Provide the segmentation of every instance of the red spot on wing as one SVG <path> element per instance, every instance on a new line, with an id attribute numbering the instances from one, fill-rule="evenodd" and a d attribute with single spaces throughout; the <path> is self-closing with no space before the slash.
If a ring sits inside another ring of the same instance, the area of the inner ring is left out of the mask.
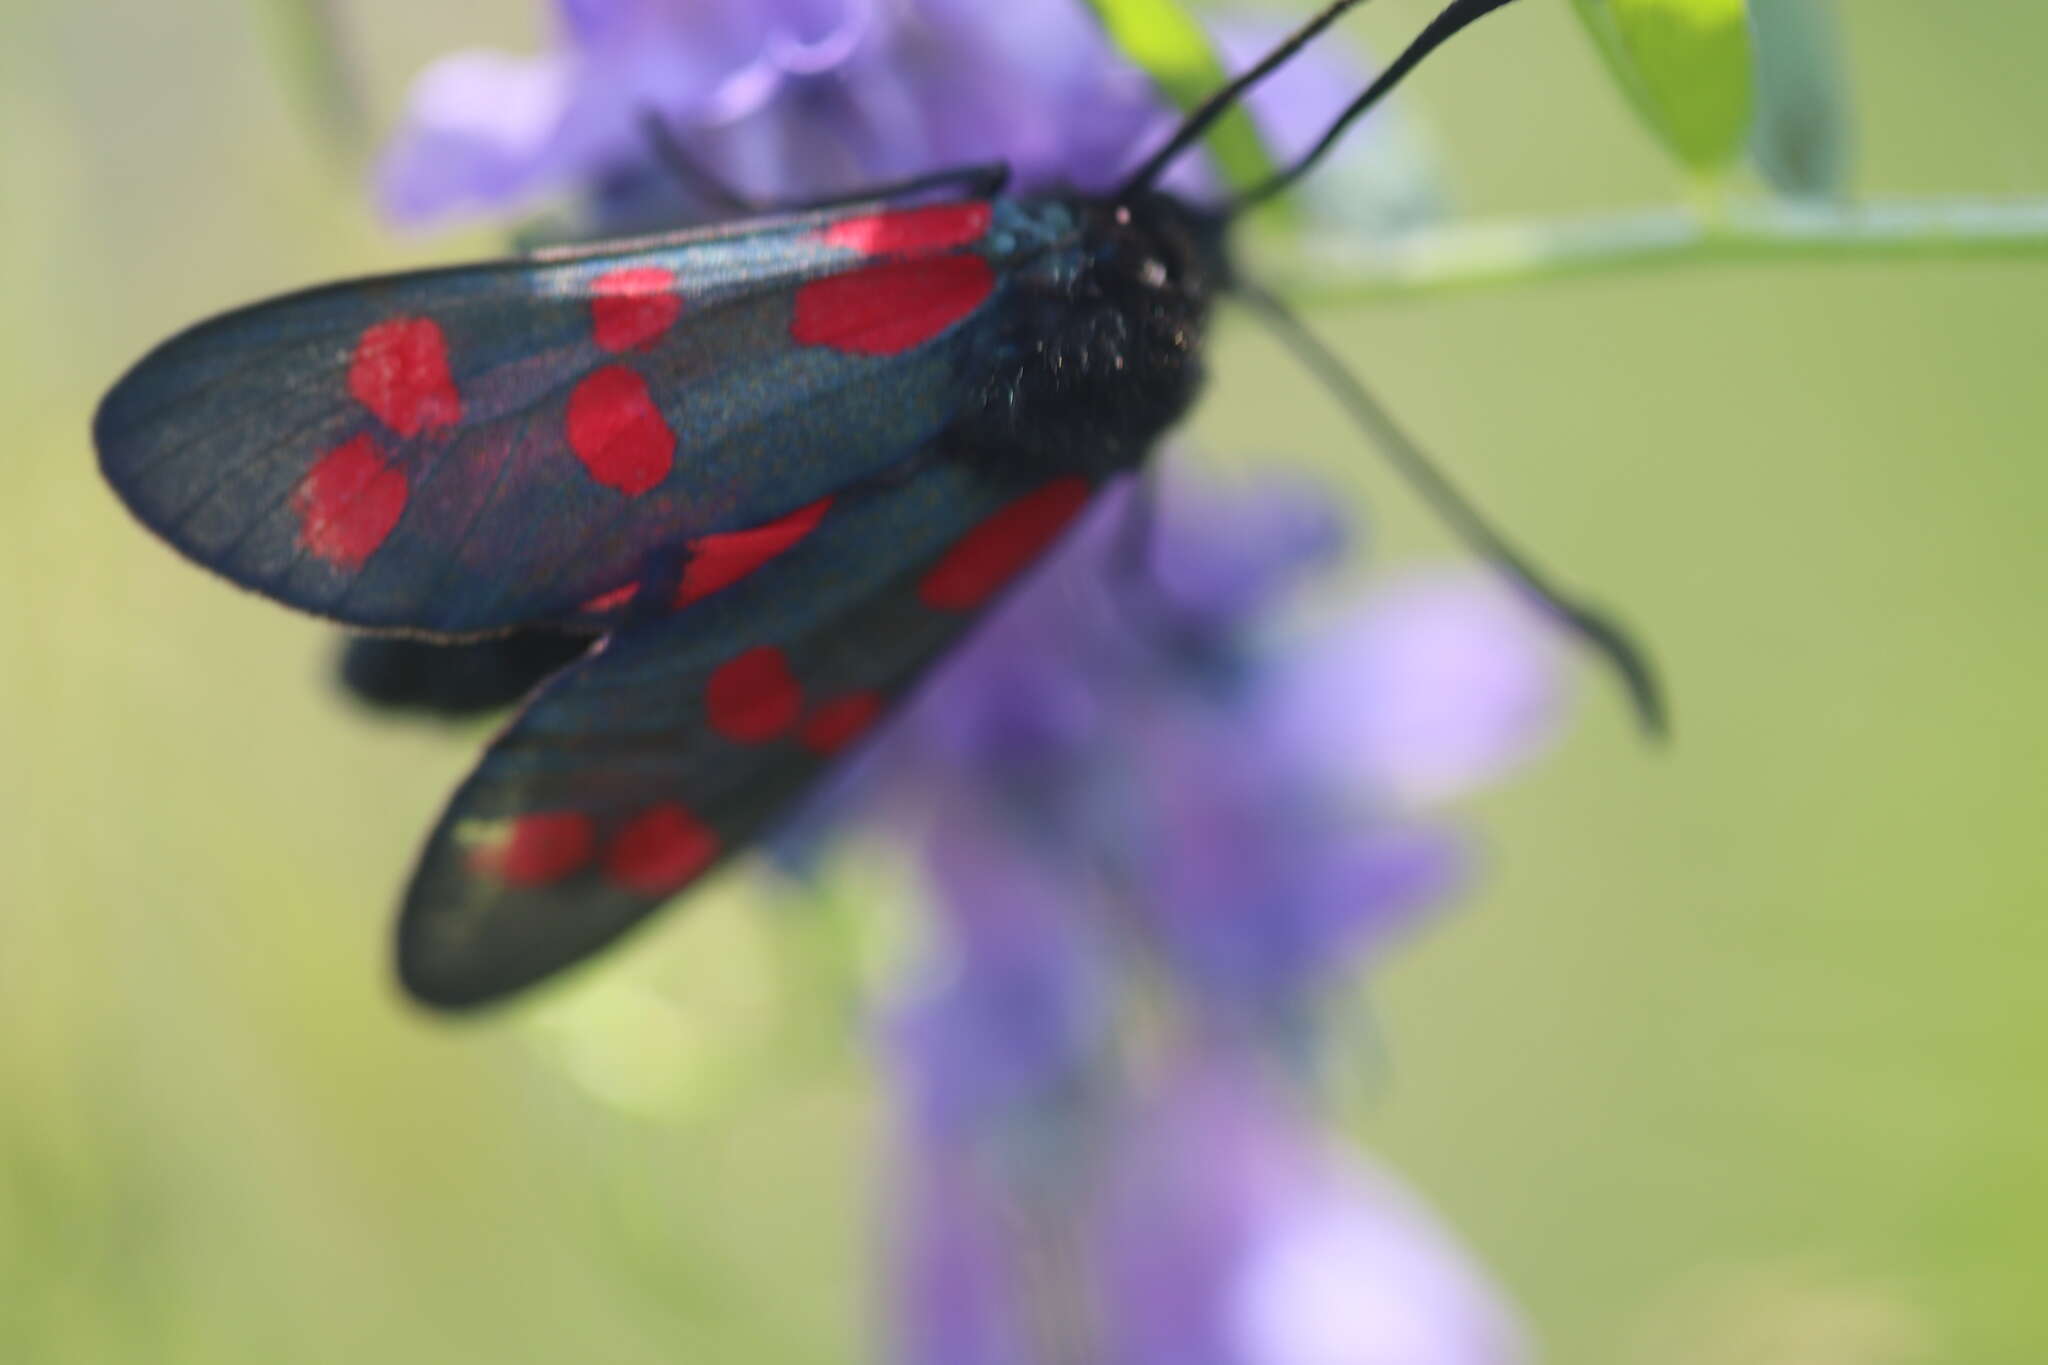
<path id="1" fill-rule="evenodd" d="M 527 815 L 515 820 L 502 844 L 477 850 L 471 867 L 513 886 L 534 887 L 555 884 L 579 870 L 591 860 L 596 846 L 595 829 L 590 817 L 573 811 Z"/>
<path id="2" fill-rule="evenodd" d="M 299 544 L 312 554 L 336 566 L 351 570 L 360 569 L 384 542 L 402 516 L 410 491 L 405 472 L 388 462 L 374 439 L 366 433 L 326 454 L 310 470 L 290 496 L 290 506 L 299 521 Z"/>
<path id="3" fill-rule="evenodd" d="M 871 265 L 803 284 L 796 296 L 790 336 L 799 344 L 864 355 L 896 355 L 929 341 L 978 308 L 995 288 L 995 273 L 980 255 L 967 253 Z"/>
<path id="4" fill-rule="evenodd" d="M 822 756 L 831 756 L 864 734 L 882 714 L 882 701 L 878 694 L 871 692 L 855 692 L 836 698 L 817 707 L 802 725 L 798 738 L 805 747 Z"/>
<path id="5" fill-rule="evenodd" d="M 801 707 L 801 695 L 782 650 L 771 647 L 758 647 L 740 653 L 713 672 L 706 685 L 706 717 L 713 731 L 736 743 L 753 744 L 769 741 L 789 730 L 796 723 Z"/>
<path id="6" fill-rule="evenodd" d="M 622 365 L 608 365 L 587 375 L 571 393 L 567 413 L 567 437 L 571 448 L 594 480 L 630 496 L 640 496 L 660 484 L 671 470 L 676 441 L 640 374 Z"/>
<path id="7" fill-rule="evenodd" d="M 834 500 L 829 496 L 773 521 L 747 530 L 703 536 L 689 542 L 690 556 L 672 604 L 678 609 L 728 587 L 794 547 L 816 529 Z"/>
<path id="8" fill-rule="evenodd" d="M 976 201 L 964 203 L 931 205 L 846 218 L 823 229 L 818 236 L 828 244 L 877 256 L 939 250 L 972 244 L 985 236 L 993 218 L 990 204 Z"/>
<path id="9" fill-rule="evenodd" d="M 630 583 L 621 587 L 599 595 L 582 604 L 580 610 L 587 613 L 600 614 L 615 610 L 630 603 L 637 594 L 639 588 L 638 584 Z"/>
<path id="10" fill-rule="evenodd" d="M 644 810 L 618 832 L 605 852 L 604 869 L 609 880 L 626 889 L 650 897 L 667 896 L 692 880 L 715 860 L 720 849 L 716 833 L 678 803 L 662 803 Z"/>
<path id="11" fill-rule="evenodd" d="M 1093 491 L 1088 481 L 1075 475 L 1055 480 L 1015 500 L 970 530 L 926 573 L 919 585 L 919 597 L 927 606 L 944 610 L 968 610 L 981 605 L 1039 556 L 1084 505 Z"/>
<path id="12" fill-rule="evenodd" d="M 360 337 L 352 355 L 347 380 L 349 392 L 387 426 L 408 439 L 426 427 L 446 427 L 460 421 L 462 408 L 450 371 L 445 337 L 439 325 L 430 318 L 400 317 L 370 326 Z"/>
<path id="13" fill-rule="evenodd" d="M 684 308 L 673 272 L 658 266 L 619 268 L 598 277 L 592 284 L 591 308 L 594 339 L 601 348 L 615 353 L 651 346 L 678 320 Z"/>

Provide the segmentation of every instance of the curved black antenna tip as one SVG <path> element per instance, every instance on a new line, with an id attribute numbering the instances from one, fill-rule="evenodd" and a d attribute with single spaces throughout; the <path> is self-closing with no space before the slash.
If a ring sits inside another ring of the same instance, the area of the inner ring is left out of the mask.
<path id="1" fill-rule="evenodd" d="M 1553 597 L 1552 604 L 1562 615 L 1564 624 L 1609 664 L 1620 679 L 1644 737 L 1658 745 L 1670 741 L 1671 733 L 1666 696 L 1650 654 L 1627 629 L 1606 615 L 1578 604 L 1559 601 Z"/>
<path id="2" fill-rule="evenodd" d="M 1551 619 L 1578 636 L 1618 673 L 1646 737 L 1660 742 L 1668 737 L 1669 727 L 1663 692 L 1647 652 L 1621 624 L 1552 586 L 1551 577 L 1513 546 L 1423 451 L 1334 353 L 1275 296 L 1250 279 L 1238 278 L 1233 285 L 1288 349 L 1321 381 L 1364 432 L 1378 444 L 1391 465 L 1459 535 L 1509 580 L 1531 595 Z"/>

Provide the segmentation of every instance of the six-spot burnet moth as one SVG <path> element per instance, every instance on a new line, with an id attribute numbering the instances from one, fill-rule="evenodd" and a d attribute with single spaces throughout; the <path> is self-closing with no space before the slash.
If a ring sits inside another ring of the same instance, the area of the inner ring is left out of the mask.
<path id="1" fill-rule="evenodd" d="M 406 894 L 397 932 L 400 979 L 421 1002 L 456 1008 L 500 998 L 596 951 L 758 836 L 1050 545 L 1106 480 L 1134 469 L 1196 396 L 1208 312 L 1223 291 L 1251 298 L 1470 536 L 1623 668 L 1647 716 L 1656 714 L 1647 674 L 1625 638 L 1545 586 L 1424 463 L 1306 331 L 1230 270 L 1223 237 L 1233 217 L 1302 176 L 1345 129 L 1443 40 L 1508 0 L 1455 0 L 1297 162 L 1220 208 L 1192 206 L 1153 187 L 1222 113 L 1359 0 L 1339 0 L 1203 105 L 1120 187 L 1108 194 L 1003 195 L 1001 169 L 942 176 L 840 205 L 492 263 L 342 283 L 232 311 L 162 344 L 118 382 L 95 417 L 103 474 L 138 517 L 194 561 L 279 601 L 360 628 L 454 640 L 549 625 L 598 641 L 540 688 L 459 789 L 434 829 Z"/>

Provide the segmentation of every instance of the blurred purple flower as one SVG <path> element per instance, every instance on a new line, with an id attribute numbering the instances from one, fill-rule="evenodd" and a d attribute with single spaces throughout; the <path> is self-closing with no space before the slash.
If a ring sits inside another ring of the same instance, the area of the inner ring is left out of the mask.
<path id="1" fill-rule="evenodd" d="M 1523 1357 L 1511 1317 L 1413 1199 L 1312 1130 L 1302 1089 L 1316 1073 L 1315 1001 L 1461 882 L 1465 863 L 1459 837 L 1425 821 L 1426 804 L 1532 755 L 1555 730 L 1560 709 L 1551 641 L 1502 588 L 1468 573 L 1417 577 L 1290 630 L 1282 610 L 1343 542 L 1324 500 L 1287 485 L 1209 488 L 1167 466 L 1140 566 L 1129 563 L 1130 488 L 1114 489 L 937 677 L 830 799 L 841 822 L 870 821 L 917 840 L 940 917 L 922 979 L 902 994 L 889 1035 L 907 1108 L 900 1249 L 903 1360 L 1033 1364 L 1072 1358 L 1126 1365 L 1506 1365 Z M 1393 733 L 1369 718 L 1381 708 L 1417 728 Z"/>
<path id="2" fill-rule="evenodd" d="M 1108 1359 L 1133 1365 L 1507 1365 L 1525 1358 L 1514 1318 L 1426 1210 L 1391 1178 L 1337 1147 L 1300 1110 L 1297 1098 L 1238 1055 L 1214 1050 L 1170 1059 L 1160 1088 L 1118 1133 L 1098 1235 L 1110 1312 Z"/>
<path id="3" fill-rule="evenodd" d="M 895 1359 L 903 1365 L 1038 1365 L 1045 1360 L 1034 1341 L 1032 1295 L 1020 1291 L 1028 1276 L 1014 1258 L 1026 1243 L 1012 1234 L 1018 1218 L 1009 1182 L 974 1169 L 972 1149 L 956 1142 L 932 1141 L 910 1148 L 896 1183 L 893 1231 Z"/>
<path id="4" fill-rule="evenodd" d="M 1113 957 L 1097 939 L 1102 927 L 1075 911 L 1055 865 L 1001 841 L 976 842 L 980 832 L 970 829 L 932 849 L 930 875 L 936 895 L 950 908 L 948 957 L 927 979 L 906 987 L 892 1023 L 896 1053 L 916 1063 L 902 1069 L 901 1080 L 919 1131 L 956 1136 L 1000 1117 L 1047 1110 L 1055 1088 L 1075 1083 L 1115 1027 Z"/>
<path id="5" fill-rule="evenodd" d="M 1384 584 L 1331 628 L 1326 648 L 1297 656 L 1274 678 L 1265 709 L 1270 741 L 1338 778 L 1345 772 L 1370 772 L 1386 790 L 1414 803 L 1431 803 L 1459 795 L 1493 778 L 1503 767 L 1537 756 L 1558 730 L 1560 697 L 1555 674 L 1555 629 L 1541 612 L 1495 575 L 1406 574 Z"/>
<path id="6" fill-rule="evenodd" d="M 905 1219 L 898 1242 L 900 1359 L 913 1365 L 1037 1365 L 1073 1359 L 1112 1365 L 1516 1365 L 1528 1357 L 1515 1316 L 1428 1211 L 1394 1179 L 1322 1135 L 1294 1091 L 1261 1071 L 1255 1059 L 1228 1048 L 1170 1050 L 1146 1078 L 1101 1093 L 1093 1126 L 1067 1125 L 1063 1141 L 1009 1141 L 976 1146 L 914 1139 L 899 1180 Z"/>
<path id="7" fill-rule="evenodd" d="M 654 159 L 642 119 L 660 116 L 695 161 L 751 197 L 768 201 L 851 190 L 942 168 L 1007 160 L 1022 187 L 1110 185 L 1160 141 L 1178 118 L 1142 71 L 1115 48 L 1081 0 L 1040 0 L 1028 5 L 983 4 L 980 0 L 554 0 L 556 44 L 534 58 L 477 50 L 435 63 L 415 84 L 404 120 L 377 167 L 377 198 L 393 220 L 416 224 L 454 213 L 524 209 L 548 194 L 572 193 L 596 200 L 599 225 L 616 230 L 711 215 L 714 206 L 693 203 Z M 1303 150 L 1366 79 L 1326 43 L 1255 93 L 1250 109 L 1279 153 Z M 1408 138 L 1382 113 L 1346 145 L 1353 160 L 1378 163 L 1363 199 L 1373 212 L 1408 218 L 1433 207 L 1434 195 Z M 1262 54 L 1279 31 L 1268 21 L 1218 24 L 1218 50 L 1241 65 Z M 1190 157 L 1168 183 L 1197 195 L 1210 187 L 1202 160 Z M 1345 201 L 1354 218 L 1363 200 L 1354 192 Z"/>
<path id="8" fill-rule="evenodd" d="M 1303 586 L 1343 550 L 1345 534 L 1322 491 L 1279 483 L 1213 488 L 1167 467 L 1141 538 L 1129 484 L 1106 490 L 1076 528 L 804 815 L 785 850 L 861 825 L 886 828 L 918 849 L 937 910 L 928 955 L 891 1009 L 884 1036 L 904 1098 L 902 1196 L 895 1212 L 900 1360 L 930 1365 L 1512 1365 L 1523 1357 L 1511 1318 L 1414 1201 L 1318 1133 L 1311 1116 L 1318 1002 L 1466 877 L 1465 845 L 1428 808 L 1540 751 L 1560 716 L 1549 640 L 1506 592 L 1464 576 L 1417 579 L 1341 612 L 1289 625 Z M 554 0 L 556 44 L 533 59 L 477 52 L 448 58 L 424 75 L 378 173 L 383 207 L 400 221 L 523 208 L 550 194 L 580 200 L 608 230 L 708 217 L 654 161 L 642 117 L 658 113 L 695 162 L 756 198 L 815 196 L 950 166 L 1006 159 L 1024 186 L 1110 184 L 1162 138 L 1176 116 L 1076 0 Z M 1383 112 L 1312 187 L 1380 219 L 1430 211 L 1434 199 L 1398 126 Z M 1365 81 L 1319 46 L 1250 102 L 1278 155 L 1300 149 Z M 1221 24 L 1218 46 L 1240 66 L 1267 47 L 1272 30 Z M 1191 157 L 1172 187 L 1201 194 L 1205 167 Z"/>
<path id="9" fill-rule="evenodd" d="M 870 752 L 825 798 L 832 812 L 911 833 L 923 850 L 952 932 L 984 942 L 981 897 L 1000 897 L 1008 920 L 1052 926 L 1077 914 L 1138 936 L 1194 1007 L 1243 1024 L 1294 1017 L 1309 992 L 1341 974 L 1459 884 L 1465 863 L 1457 836 L 1422 822 L 1418 800 L 1471 784 L 1535 753 L 1557 726 L 1559 707 L 1551 641 L 1504 590 L 1465 573 L 1418 580 L 1300 629 L 1276 630 L 1278 609 L 1343 543 L 1325 498 L 1282 483 L 1222 491 L 1168 471 L 1151 514 L 1147 562 L 1134 573 L 1127 561 L 1131 487 L 1107 491 L 1045 566 L 958 651 Z"/>

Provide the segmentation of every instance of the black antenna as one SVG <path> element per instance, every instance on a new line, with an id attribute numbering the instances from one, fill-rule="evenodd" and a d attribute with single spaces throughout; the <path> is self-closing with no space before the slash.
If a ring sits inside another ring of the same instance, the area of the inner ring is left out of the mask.
<path id="1" fill-rule="evenodd" d="M 1505 538 L 1414 442 L 1339 358 L 1276 298 L 1241 278 L 1236 287 L 1296 357 L 1325 384 L 1356 422 L 1384 451 L 1396 469 L 1473 548 L 1556 613 L 1563 625 L 1609 663 L 1619 675 L 1644 732 L 1654 739 L 1663 739 L 1669 730 L 1663 693 L 1648 654 L 1619 623 L 1554 586 L 1551 577 Z"/>
<path id="2" fill-rule="evenodd" d="M 1511 0 L 1452 0 L 1387 68 L 1331 124 L 1314 146 L 1290 167 L 1231 199 L 1224 212 L 1231 217 L 1280 193 L 1304 176 L 1334 146 L 1348 127 L 1382 99 L 1434 50 L 1474 22 L 1511 2 Z"/>
<path id="3" fill-rule="evenodd" d="M 1452 0 L 1397 59 L 1337 117 L 1313 147 L 1293 165 L 1232 199 L 1226 209 L 1226 217 L 1257 205 L 1295 183 L 1326 154 L 1352 122 L 1372 108 L 1432 52 L 1458 32 L 1512 0 Z M 1215 122 L 1235 107 L 1246 93 L 1294 57 L 1319 34 L 1364 0 L 1335 0 L 1252 66 L 1208 97 L 1179 126 L 1160 149 L 1147 158 L 1118 189 L 1115 198 L 1126 198 L 1149 187 L 1168 166 L 1202 137 Z"/>
<path id="4" fill-rule="evenodd" d="M 1166 143 L 1129 176 L 1113 197 L 1122 200 L 1148 187 L 1164 170 L 1239 102 L 1243 95 L 1292 58 L 1311 41 L 1345 13 L 1366 0 L 1336 0 L 1264 56 L 1258 63 L 1210 95 L 1179 125 Z"/>
<path id="5" fill-rule="evenodd" d="M 1645 733 L 1661 740 L 1669 731 L 1663 693 L 1648 654 L 1618 622 L 1554 586 L 1550 576 L 1514 546 L 1446 476 L 1337 357 L 1275 297 L 1240 277 L 1232 283 L 1291 351 L 1332 392 L 1360 428 L 1380 445 L 1397 471 L 1468 544 L 1555 613 L 1563 625 L 1616 670 Z M 1232 217 L 1286 190 L 1310 171 L 1340 139 L 1349 126 L 1378 103 L 1435 50 L 1460 31 L 1513 0 L 1451 0 L 1397 58 L 1339 114 L 1314 145 L 1292 165 L 1229 200 L 1223 214 Z M 1252 67 L 1208 97 L 1126 181 L 1116 194 L 1120 199 L 1144 190 L 1250 90 L 1291 59 L 1326 28 L 1365 0 L 1335 0 Z"/>

